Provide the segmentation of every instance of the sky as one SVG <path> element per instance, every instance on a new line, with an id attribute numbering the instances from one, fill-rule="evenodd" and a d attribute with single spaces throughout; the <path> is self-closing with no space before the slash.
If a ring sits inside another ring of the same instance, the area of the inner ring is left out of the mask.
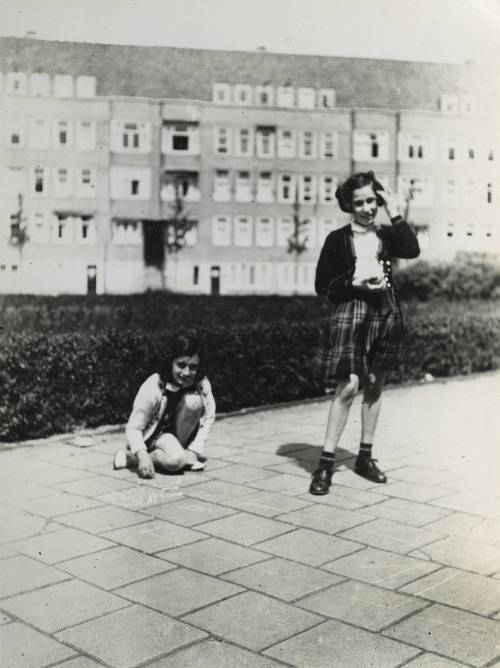
<path id="1" fill-rule="evenodd" d="M 456 63 L 471 60 L 478 62 L 495 63 L 500 55 L 500 0 L 0 0 L 2 19 L 0 27 L 0 35 L 23 36 L 33 30 L 40 39 L 252 51 L 261 46 L 272 52 Z"/>

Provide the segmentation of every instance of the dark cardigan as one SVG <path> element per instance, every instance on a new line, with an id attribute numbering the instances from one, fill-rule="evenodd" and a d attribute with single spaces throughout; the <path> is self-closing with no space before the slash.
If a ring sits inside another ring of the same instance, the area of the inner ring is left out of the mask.
<path id="1" fill-rule="evenodd" d="M 326 239 L 319 258 L 316 270 L 315 287 L 316 293 L 321 296 L 327 296 L 332 303 L 347 301 L 372 297 L 372 293 L 365 293 L 352 287 L 351 279 L 354 275 L 356 260 L 352 238 L 353 234 L 351 225 L 349 224 L 330 233 Z M 418 257 L 420 250 L 417 238 L 409 226 L 400 215 L 390 220 L 393 226 L 383 226 L 378 230 L 377 235 L 382 241 L 382 252 L 379 259 L 385 261 L 384 270 L 389 283 L 393 284 L 392 280 L 391 267 L 387 262 L 392 257 L 410 259 Z"/>

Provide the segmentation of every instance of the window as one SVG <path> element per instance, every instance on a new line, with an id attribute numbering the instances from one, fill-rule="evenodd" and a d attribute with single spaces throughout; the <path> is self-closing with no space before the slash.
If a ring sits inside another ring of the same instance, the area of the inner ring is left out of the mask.
<path id="1" fill-rule="evenodd" d="M 54 135 L 53 142 L 55 148 L 71 148 L 72 142 L 72 127 L 71 123 L 65 120 L 55 121 L 54 128 Z"/>
<path id="2" fill-rule="evenodd" d="M 54 76 L 54 95 L 57 97 L 73 97 L 73 80 L 71 76 L 67 75 L 58 74 Z"/>
<path id="3" fill-rule="evenodd" d="M 462 115 L 473 116 L 477 114 L 477 100 L 475 96 L 467 95 L 461 95 L 460 98 L 460 111 Z"/>
<path id="4" fill-rule="evenodd" d="M 252 103 L 252 86 L 248 85 L 239 84 L 234 86 L 234 100 L 236 104 L 241 104 L 243 105 Z"/>
<path id="5" fill-rule="evenodd" d="M 268 85 L 261 86 L 256 86 L 255 91 L 255 104 L 265 106 L 269 106 L 274 104 L 274 90 L 272 86 Z"/>
<path id="6" fill-rule="evenodd" d="M 149 200 L 151 196 L 151 169 L 146 167 L 136 167 L 112 166 L 110 172 L 110 193 L 112 199 L 135 200 Z M 92 188 L 95 182 L 95 175 L 92 170 L 89 176 L 87 173 L 91 170 L 82 169 L 80 178 L 82 191 L 81 197 L 85 196 L 83 192 L 85 187 L 88 192 L 95 192 L 95 187 Z M 88 180 L 90 175 L 90 183 Z"/>
<path id="7" fill-rule="evenodd" d="M 306 241 L 306 248 L 310 249 L 315 247 L 317 242 L 317 223 L 315 219 L 311 217 L 306 219 L 307 221 L 303 227 L 300 236 L 301 240 Z"/>
<path id="8" fill-rule="evenodd" d="M 468 208 L 473 208 L 477 206 L 478 202 L 478 196 L 476 182 L 472 180 L 467 180 L 465 184 L 464 193 L 464 206 Z"/>
<path id="9" fill-rule="evenodd" d="M 465 236 L 469 238 L 473 237 L 474 233 L 474 223 L 471 221 L 467 221 L 465 227 Z"/>
<path id="10" fill-rule="evenodd" d="M 225 127 L 216 127 L 214 130 L 214 150 L 216 154 L 221 155 L 227 155 L 231 154 L 232 147 L 231 146 L 231 137 L 229 128 Z"/>
<path id="11" fill-rule="evenodd" d="M 95 169 L 91 168 L 79 168 L 77 171 L 76 196 L 80 198 L 93 198 L 96 194 L 96 186 Z M 140 195 L 139 191 L 130 194 Z"/>
<path id="12" fill-rule="evenodd" d="M 230 174 L 228 170 L 216 170 L 214 175 L 213 196 L 213 200 L 218 202 L 229 201 L 231 200 L 231 187 Z"/>
<path id="13" fill-rule="evenodd" d="M 312 88 L 299 88 L 297 92 L 297 107 L 309 109 L 315 107 L 316 95 L 316 91 Z"/>
<path id="14" fill-rule="evenodd" d="M 487 186 L 486 198 L 487 204 L 491 204 L 493 200 L 492 189 L 492 183 L 488 183 Z"/>
<path id="15" fill-rule="evenodd" d="M 216 246 L 229 246 L 231 243 L 231 233 L 230 220 L 229 216 L 215 216 L 212 221 L 212 244 Z"/>
<path id="16" fill-rule="evenodd" d="M 335 131 L 323 131 L 320 135 L 320 157 L 323 159 L 332 159 L 337 157 L 338 137 L 338 133 Z"/>
<path id="17" fill-rule="evenodd" d="M 252 245 L 252 236 L 253 230 L 252 219 L 248 216 L 237 216 L 234 221 L 234 245 L 237 246 L 248 247 Z"/>
<path id="18" fill-rule="evenodd" d="M 291 174 L 278 174 L 278 189 L 277 198 L 279 202 L 286 203 L 294 203 L 296 196 L 296 179 L 295 175 Z"/>
<path id="19" fill-rule="evenodd" d="M 493 161 L 494 159 L 494 153 L 493 149 L 489 149 L 487 153 L 487 157 L 488 161 Z"/>
<path id="20" fill-rule="evenodd" d="M 315 132 L 310 130 L 301 130 L 300 133 L 300 144 L 299 157 L 307 159 L 312 159 L 316 157 L 317 153 L 317 137 Z"/>
<path id="21" fill-rule="evenodd" d="M 281 86 L 277 88 L 277 105 L 281 107 L 293 107 L 295 103 L 295 92 L 293 86 Z"/>
<path id="22" fill-rule="evenodd" d="M 49 122 L 44 119 L 31 118 L 29 126 L 29 142 L 30 148 L 40 150 L 48 149 L 50 144 L 50 129 Z"/>
<path id="23" fill-rule="evenodd" d="M 257 197 L 256 195 L 257 202 L 265 203 L 274 202 L 274 197 L 273 180 L 272 173 L 266 171 L 264 172 L 259 172 L 257 182 Z"/>
<path id="24" fill-rule="evenodd" d="M 318 106 L 325 108 L 331 108 L 335 107 L 335 89 L 320 89 L 318 96 Z"/>
<path id="25" fill-rule="evenodd" d="M 475 140 L 471 139 L 466 139 L 465 142 L 465 156 L 467 160 L 471 161 L 475 159 L 476 151 L 476 144 Z"/>
<path id="26" fill-rule="evenodd" d="M 269 247 L 273 246 L 274 242 L 274 226 L 273 219 L 266 216 L 262 216 L 257 218 L 256 225 L 256 245 L 259 247 Z"/>
<path id="27" fill-rule="evenodd" d="M 55 167 L 53 171 L 53 184 L 52 191 L 54 196 L 63 198 L 71 196 L 73 191 L 71 178 L 70 175 L 70 170 L 66 167 Z"/>
<path id="28" fill-rule="evenodd" d="M 60 244 L 66 244 L 70 243 L 72 236 L 72 230 L 73 218 L 65 214 L 56 214 L 53 229 L 53 242 Z"/>
<path id="29" fill-rule="evenodd" d="M 96 142 L 96 125 L 94 121 L 77 121 L 76 126 L 76 149 L 80 151 L 90 151 L 95 150 Z"/>
<path id="30" fill-rule="evenodd" d="M 215 83 L 213 86 L 213 102 L 218 103 L 230 103 L 231 99 L 231 88 L 229 84 L 221 83 Z"/>
<path id="31" fill-rule="evenodd" d="M 445 236 L 449 239 L 453 238 L 455 234 L 456 230 L 455 229 L 455 223 L 451 221 L 447 221 L 445 225 Z"/>
<path id="32" fill-rule="evenodd" d="M 182 153 L 188 155 L 199 155 L 200 151 L 200 142 L 199 127 L 198 123 L 178 122 L 169 122 L 163 124 L 162 131 L 162 152 L 165 154 L 175 154 Z"/>
<path id="33" fill-rule="evenodd" d="M 31 193 L 35 195 L 46 195 L 48 190 L 47 177 L 46 169 L 41 166 L 36 166 L 31 173 Z"/>
<path id="34" fill-rule="evenodd" d="M 280 217 L 277 222 L 277 228 L 276 232 L 277 236 L 276 241 L 278 247 L 288 248 L 288 240 L 292 234 L 294 229 L 293 220 L 291 216 L 284 217 Z"/>
<path id="35" fill-rule="evenodd" d="M 398 180 L 398 191 L 403 197 L 407 197 L 411 192 L 410 208 L 428 207 L 433 204 L 433 181 L 431 177 L 421 176 L 409 177 L 411 176 L 400 176 Z"/>
<path id="36" fill-rule="evenodd" d="M 31 242 L 36 244 L 47 243 L 48 241 L 48 217 L 46 213 L 34 213 L 30 216 L 29 229 L 29 237 Z"/>
<path id="37" fill-rule="evenodd" d="M 26 189 L 25 171 L 24 168 L 17 166 L 9 166 L 7 171 L 6 188 L 6 192 L 10 195 L 16 195 L 25 193 Z"/>
<path id="38" fill-rule="evenodd" d="M 139 223 L 135 221 L 114 221 L 112 228 L 112 240 L 114 245 L 129 245 L 142 246 L 143 241 L 142 240 L 141 228 Z"/>
<path id="39" fill-rule="evenodd" d="M 27 78 L 26 73 L 20 72 L 8 72 L 6 78 L 6 90 L 7 94 L 23 95 L 27 95 Z"/>
<path id="40" fill-rule="evenodd" d="M 457 137 L 448 137 L 445 141 L 445 161 L 452 162 L 457 161 L 459 156 L 459 149 L 460 139 Z"/>
<path id="41" fill-rule="evenodd" d="M 149 153 L 151 149 L 151 123 L 148 121 L 128 121 L 115 119 L 111 121 L 111 149 L 115 152 Z"/>
<path id="42" fill-rule="evenodd" d="M 399 160 L 404 163 L 416 161 L 426 163 L 432 162 L 433 156 L 433 140 L 431 135 L 427 133 L 419 133 L 399 132 Z"/>
<path id="43" fill-rule="evenodd" d="M 195 287 L 196 286 L 199 284 L 199 265 L 193 265 L 192 283 Z"/>
<path id="44" fill-rule="evenodd" d="M 258 126 L 256 130 L 256 151 L 258 157 L 269 158 L 274 157 L 275 153 L 276 130 L 275 127 Z"/>
<path id="45" fill-rule="evenodd" d="M 319 202 L 322 204 L 332 204 L 336 201 L 335 196 L 335 191 L 337 187 L 337 180 L 335 176 L 331 175 L 321 175 L 319 178 Z"/>
<path id="46" fill-rule="evenodd" d="M 299 202 L 303 204 L 313 204 L 316 200 L 316 185 L 317 187 L 316 177 L 313 175 L 299 175 Z"/>
<path id="47" fill-rule="evenodd" d="M 252 186 L 251 179 L 249 171 L 238 171 L 236 174 L 235 201 L 240 202 L 248 202 L 252 201 Z"/>
<path id="48" fill-rule="evenodd" d="M 443 94 L 441 98 L 440 108 L 442 113 L 454 115 L 458 114 L 459 105 L 458 100 L 458 96 L 449 94 Z"/>
<path id="49" fill-rule="evenodd" d="M 76 219 L 77 231 L 77 242 L 81 244 L 95 244 L 96 240 L 96 230 L 95 221 L 92 216 L 82 216 Z"/>
<path id="50" fill-rule="evenodd" d="M 389 132 L 381 131 L 374 131 L 356 130 L 353 134 L 353 146 L 354 160 L 362 162 L 389 161 Z"/>
<path id="51" fill-rule="evenodd" d="M 77 97 L 84 98 L 90 98 L 95 97 L 96 93 L 96 81 L 95 77 L 91 76 L 82 75 L 77 77 L 76 82 L 76 93 Z"/>
<path id="52" fill-rule="evenodd" d="M 49 74 L 45 73 L 32 73 L 30 77 L 30 91 L 31 95 L 36 96 L 48 96 L 50 93 L 50 78 Z"/>
<path id="53" fill-rule="evenodd" d="M 254 147 L 254 142 L 253 129 L 247 128 L 238 128 L 236 130 L 235 143 L 236 141 L 235 150 L 235 155 L 240 156 L 249 156 L 253 155 Z"/>
<path id="54" fill-rule="evenodd" d="M 460 203 L 460 184 L 454 179 L 446 179 L 443 184 L 443 206 L 451 208 L 455 208 L 459 207 Z"/>
<path id="55" fill-rule="evenodd" d="M 296 153 L 296 137 L 295 130 L 290 129 L 286 128 L 279 128 L 277 133 L 278 145 L 278 156 L 281 158 L 294 158 Z"/>
<path id="56" fill-rule="evenodd" d="M 6 142 L 8 146 L 13 147 L 17 147 L 21 148 L 24 147 L 26 139 L 25 134 L 25 124 L 23 121 L 16 119 L 9 119 L 6 124 Z"/>

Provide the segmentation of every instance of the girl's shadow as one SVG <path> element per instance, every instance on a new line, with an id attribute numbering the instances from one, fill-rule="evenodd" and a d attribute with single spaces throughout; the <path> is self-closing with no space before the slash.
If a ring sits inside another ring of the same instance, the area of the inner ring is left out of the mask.
<path id="1" fill-rule="evenodd" d="M 323 447 L 312 445 L 305 443 L 287 443 L 280 446 L 276 452 L 277 455 L 289 458 L 295 465 L 311 474 L 317 469 Z M 337 447 L 336 454 L 336 464 L 341 464 L 350 470 L 354 470 L 355 460 L 355 455 L 351 452 L 340 447 Z"/>

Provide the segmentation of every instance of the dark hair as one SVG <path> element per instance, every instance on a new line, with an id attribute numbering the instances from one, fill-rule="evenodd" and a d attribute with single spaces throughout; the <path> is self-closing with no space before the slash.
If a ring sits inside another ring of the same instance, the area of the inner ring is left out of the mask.
<path id="1" fill-rule="evenodd" d="M 204 352 L 197 335 L 193 332 L 187 332 L 173 337 L 170 342 L 168 348 L 162 357 L 160 375 L 163 381 L 173 382 L 172 369 L 173 363 L 176 358 L 187 356 L 191 357 L 197 354 L 199 356 L 200 362 L 195 378 L 195 382 L 201 381 L 205 374 L 205 357 Z"/>
<path id="2" fill-rule="evenodd" d="M 352 213 L 353 209 L 352 205 L 353 191 L 371 184 L 376 195 L 377 206 L 384 206 L 384 200 L 377 194 L 377 190 L 384 190 L 383 186 L 375 177 L 372 171 L 360 172 L 352 175 L 342 183 L 338 187 L 335 193 L 337 199 L 341 210 L 346 213 Z"/>

